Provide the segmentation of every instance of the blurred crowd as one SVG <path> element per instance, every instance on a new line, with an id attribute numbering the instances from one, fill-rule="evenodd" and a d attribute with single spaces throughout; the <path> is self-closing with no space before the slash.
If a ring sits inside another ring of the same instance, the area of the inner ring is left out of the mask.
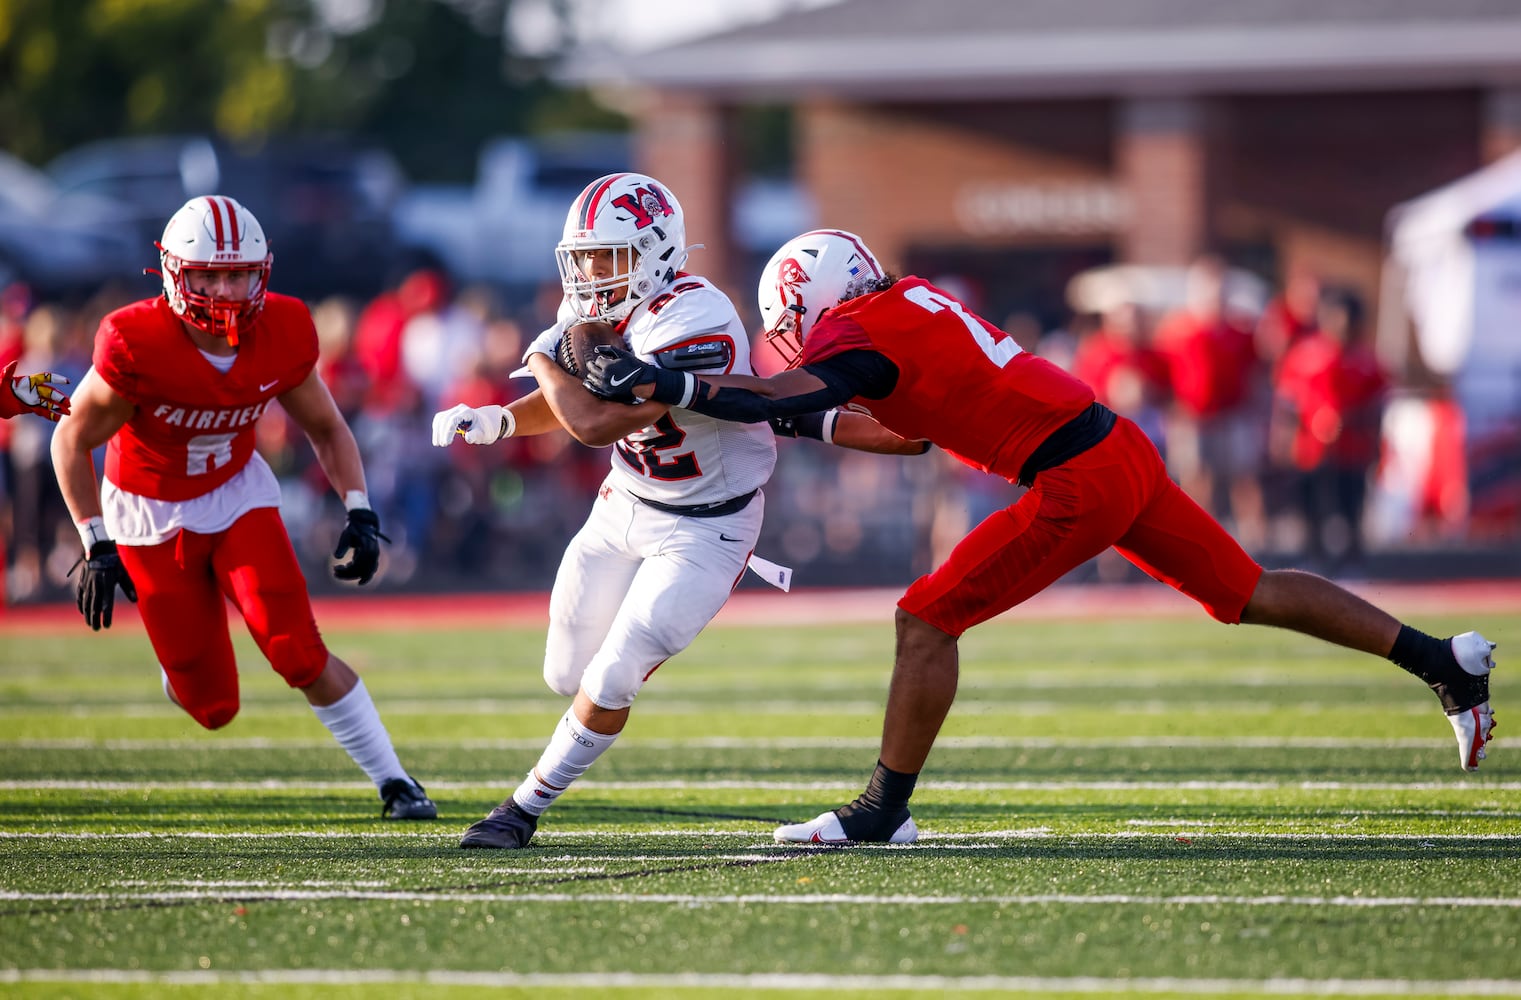
<path id="1" fill-rule="evenodd" d="M 1220 258 L 1202 257 L 1187 270 L 1183 303 L 1164 311 L 1149 310 L 1133 299 L 1119 295 L 1104 311 L 1080 318 L 1049 355 L 1094 387 L 1100 401 L 1137 421 L 1159 448 L 1174 479 L 1259 558 L 1281 554 L 1306 567 L 1333 574 L 1357 574 L 1363 570 L 1364 519 L 1369 485 L 1379 460 L 1381 419 L 1390 384 L 1373 351 L 1364 303 L 1350 288 L 1327 287 L 1309 270 L 1294 270 L 1259 312 L 1236 307 L 1228 288 L 1231 272 Z M 1117 559 L 1099 565 L 1120 572 Z M 1045 337 L 1035 349 L 1048 352 Z"/>
<path id="2" fill-rule="evenodd" d="M 1020 343 L 1069 369 L 1093 386 L 1101 402 L 1137 421 L 1156 442 L 1176 479 L 1259 557 L 1279 553 L 1331 574 L 1359 572 L 1368 481 L 1378 459 L 1380 418 L 1388 386 L 1369 345 L 1364 304 L 1350 291 L 1326 287 L 1310 272 L 1293 273 L 1257 316 L 1230 307 L 1223 261 L 1204 257 L 1188 270 L 1186 301 L 1163 311 L 1121 296 L 1100 312 L 1075 316 L 1063 329 L 1044 331 L 1025 314 L 1004 324 Z M 607 450 L 585 448 L 563 433 L 509 441 L 495 447 L 435 449 L 428 439 L 432 413 L 455 403 L 505 403 L 533 389 L 532 380 L 512 378 L 527 339 L 552 322 L 561 294 L 557 283 L 515 300 L 488 286 L 455 287 L 438 271 L 412 272 L 367 302 L 337 296 L 311 302 L 320 342 L 319 370 L 350 423 L 365 459 L 371 499 L 393 544 L 386 548 L 382 585 L 437 591 L 546 589 L 564 544 L 581 523 L 608 464 Z M 800 585 L 898 584 L 931 568 L 974 522 L 1017 499 L 1018 488 L 933 452 L 922 460 L 869 455 L 784 439 L 771 485 L 760 554 L 795 567 Z M 80 550 L 52 474 L 48 443 L 54 425 L 32 418 L 0 422 L 0 530 L 6 542 L 4 599 L 13 602 L 64 599 L 72 593 L 67 575 Z M 17 357 L 22 371 L 53 371 L 77 380 L 89 366 L 94 331 L 104 313 L 153 290 L 110 287 L 80 305 L 35 301 L 23 285 L 0 290 L 0 366 Z M 260 449 L 282 481 L 285 519 L 314 589 L 332 587 L 325 567 L 344 515 L 307 443 L 276 406 L 259 425 Z M 1116 556 L 1093 564 L 1094 575 L 1122 580 L 1135 573 Z M 954 277 L 934 278 L 956 292 Z"/>
<path id="3" fill-rule="evenodd" d="M 1011 315 L 1002 326 L 1024 346 L 1070 371 L 1093 387 L 1100 402 L 1137 422 L 1161 452 L 1174 479 L 1260 559 L 1282 561 L 1334 575 L 1358 575 L 1365 571 L 1364 543 L 1370 484 L 1379 463 L 1381 421 L 1391 384 L 1373 352 L 1364 302 L 1350 289 L 1328 286 L 1310 270 L 1294 270 L 1261 308 L 1244 308 L 1228 286 L 1233 274 L 1223 260 L 1206 255 L 1188 267 L 1181 301 L 1162 308 L 1117 283 L 1101 308 L 1078 314 L 1060 329 L 1045 330 L 1028 314 Z M 1016 488 L 990 480 L 973 483 L 957 463 L 942 460 L 939 510 L 931 517 L 931 560 L 941 558 L 973 522 L 1014 499 Z M 1092 564 L 1094 576 L 1122 581 L 1140 575 L 1112 550 Z M 958 288 L 954 275 L 938 279 L 976 305 L 976 288 Z"/>

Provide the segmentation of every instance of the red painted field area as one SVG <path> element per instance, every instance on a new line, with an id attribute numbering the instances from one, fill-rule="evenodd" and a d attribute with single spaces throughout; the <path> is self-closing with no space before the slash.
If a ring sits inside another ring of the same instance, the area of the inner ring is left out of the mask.
<path id="1" fill-rule="evenodd" d="M 399 630 L 504 625 L 533 626 L 547 619 L 548 594 L 399 595 L 376 593 L 318 599 L 315 603 L 316 620 L 326 629 L 358 628 Z M 748 589 L 733 596 L 717 620 L 718 625 L 813 624 L 880 621 L 889 625 L 900 589 L 798 590 L 788 594 Z M 1006 615 L 1012 618 L 1181 617 L 1204 614 L 1193 602 L 1162 585 L 1074 585 L 1053 587 Z M 1521 607 L 1521 580 L 1357 584 L 1351 588 L 1398 617 L 1441 614 L 1511 612 Z M 73 605 L 57 604 L 0 609 L 0 635 L 85 627 Z M 140 629 L 140 624 L 133 606 L 118 598 L 116 629 Z"/>

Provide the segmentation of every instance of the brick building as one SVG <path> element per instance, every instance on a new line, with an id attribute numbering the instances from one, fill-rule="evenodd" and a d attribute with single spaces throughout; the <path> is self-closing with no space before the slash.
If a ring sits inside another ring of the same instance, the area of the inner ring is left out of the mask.
<path id="1" fill-rule="evenodd" d="M 815 200 L 818 222 L 858 230 L 898 270 L 964 274 L 982 289 L 984 311 L 995 320 L 1016 307 L 1052 318 L 1067 277 L 1086 266 L 1113 261 L 1173 265 L 1209 248 L 1271 280 L 1300 263 L 1376 297 L 1385 215 L 1391 207 L 1521 147 L 1521 3 L 1511 0 L 1035 0 L 997 4 L 982 0 L 847 0 L 796 7 L 771 20 L 662 49 L 583 65 L 582 78 L 614 95 L 637 121 L 639 163 L 677 189 L 694 223 L 688 235 L 707 244 L 702 270 L 740 290 L 753 282 L 755 261 L 742 258 L 731 233 L 709 229 L 704 220 L 724 219 L 743 163 L 745 108 L 764 105 L 790 108 L 793 175 Z"/>

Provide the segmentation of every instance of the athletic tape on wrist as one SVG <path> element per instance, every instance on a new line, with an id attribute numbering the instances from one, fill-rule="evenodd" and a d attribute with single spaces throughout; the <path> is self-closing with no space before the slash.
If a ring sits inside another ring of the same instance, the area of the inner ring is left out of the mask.
<path id="1" fill-rule="evenodd" d="M 84 548 L 87 554 L 97 542 L 109 540 L 109 536 L 106 530 L 101 516 L 94 516 L 75 524 Z"/>
<path id="2" fill-rule="evenodd" d="M 349 490 L 344 493 L 343 500 L 346 511 L 352 511 L 357 509 L 370 510 L 370 503 L 366 492 L 362 490 Z"/>

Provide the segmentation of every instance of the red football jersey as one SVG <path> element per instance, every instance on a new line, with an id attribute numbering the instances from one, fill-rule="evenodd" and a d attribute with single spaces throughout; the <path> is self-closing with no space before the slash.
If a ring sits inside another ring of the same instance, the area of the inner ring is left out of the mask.
<path id="1" fill-rule="evenodd" d="M 890 359 L 900 371 L 895 389 L 881 401 L 856 397 L 851 403 L 903 438 L 929 440 L 970 466 L 1017 480 L 1020 468 L 1044 439 L 1095 401 L 1092 388 L 1044 359 L 1022 351 L 1012 337 L 974 314 L 956 299 L 919 278 L 906 277 L 884 292 L 869 294 L 834 307 L 821 318 L 806 338 L 801 365 L 811 364 L 852 349 L 874 350 Z"/>
<path id="2" fill-rule="evenodd" d="M 219 372 L 199 351 L 163 297 L 137 302 L 106 315 L 97 332 L 93 361 L 95 370 L 113 390 L 137 407 L 134 415 L 109 441 L 104 475 L 121 490 L 161 500 L 182 501 L 201 496 L 224 484 L 247 464 L 255 448 L 255 425 L 273 398 L 301 384 L 313 370 L 318 354 L 316 333 L 308 309 L 300 299 L 270 293 L 260 315 L 241 333 L 237 359 L 228 373 Z"/>
<path id="3" fill-rule="evenodd" d="M 1317 330 L 1295 343 L 1284 356 L 1274 390 L 1298 415 L 1291 455 L 1299 468 L 1309 470 L 1327 461 L 1353 468 L 1370 464 L 1378 457 L 1381 406 L 1386 380 L 1374 354 L 1364 346 L 1347 347 Z"/>
<path id="4" fill-rule="evenodd" d="M 1157 331 L 1156 344 L 1169 361 L 1174 399 L 1189 414 L 1197 418 L 1208 418 L 1239 407 L 1249 395 L 1252 373 L 1257 363 L 1253 335 L 1227 318 L 1208 324 L 1186 312 L 1177 312 L 1163 320 Z"/>

